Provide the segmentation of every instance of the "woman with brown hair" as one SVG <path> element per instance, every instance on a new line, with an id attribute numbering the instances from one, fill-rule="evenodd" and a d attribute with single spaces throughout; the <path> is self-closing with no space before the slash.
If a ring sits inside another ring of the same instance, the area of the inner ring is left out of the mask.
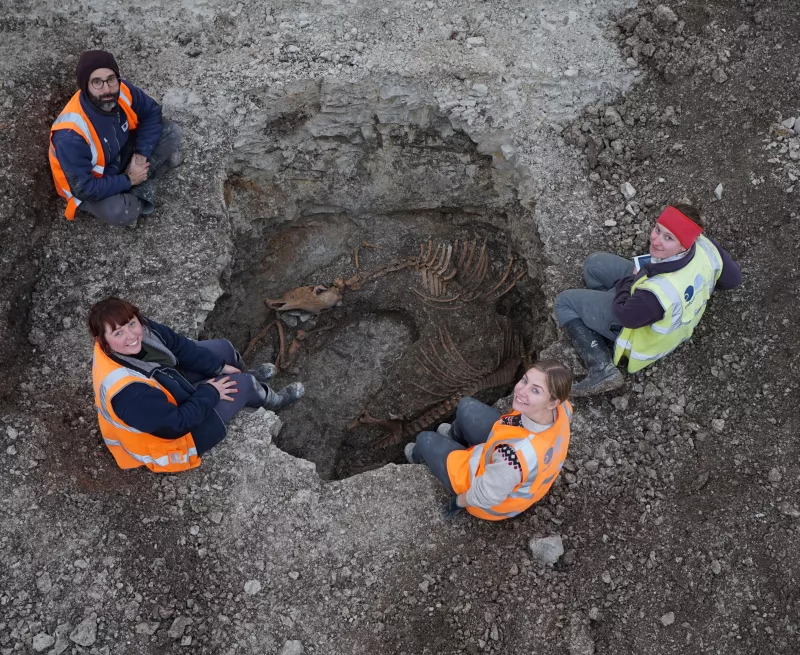
<path id="1" fill-rule="evenodd" d="M 176 472 L 200 465 L 200 455 L 224 439 L 228 422 L 245 406 L 276 410 L 296 402 L 305 393 L 302 383 L 293 383 L 276 393 L 265 383 L 276 372 L 273 364 L 265 364 L 250 372 L 245 372 L 243 362 L 231 343 L 223 339 L 195 342 L 150 319 L 145 319 L 134 305 L 118 298 L 110 297 L 94 305 L 90 311 L 87 324 L 94 339 L 93 380 L 98 418 L 104 441 L 122 469 L 144 466 L 155 472 Z"/>
<path id="2" fill-rule="evenodd" d="M 453 425 L 441 424 L 437 432 L 426 431 L 419 434 L 416 442 L 406 445 L 405 454 L 410 463 L 426 463 L 434 475 L 453 496 L 443 509 L 443 516 L 449 520 L 462 509 L 479 518 L 490 520 L 500 520 L 513 517 L 525 510 L 544 496 L 560 473 L 569 446 L 572 405 L 567 401 L 572 383 L 572 373 L 565 365 L 553 360 L 539 360 L 529 369 L 514 388 L 512 412 L 502 417 L 497 410 L 468 396 L 460 400 Z"/>

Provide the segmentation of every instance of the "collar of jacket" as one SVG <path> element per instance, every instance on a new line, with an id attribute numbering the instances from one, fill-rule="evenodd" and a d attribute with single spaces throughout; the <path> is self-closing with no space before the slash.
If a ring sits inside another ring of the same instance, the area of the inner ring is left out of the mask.
<path id="1" fill-rule="evenodd" d="M 112 351 L 110 355 L 113 360 L 122 365 L 142 373 L 150 378 L 156 370 L 162 368 L 160 364 L 152 362 L 147 362 Z M 178 360 L 172 352 L 166 347 L 157 334 L 153 331 L 143 321 L 142 343 L 158 350 L 168 355 L 173 362 L 173 366 L 177 365 Z"/>
<path id="2" fill-rule="evenodd" d="M 634 276 L 636 281 L 645 274 L 650 278 L 660 274 L 671 273 L 681 269 L 690 263 L 694 257 L 697 244 L 693 244 L 686 255 L 679 259 L 667 262 L 657 263 L 651 263 L 645 264 L 641 270 Z"/>

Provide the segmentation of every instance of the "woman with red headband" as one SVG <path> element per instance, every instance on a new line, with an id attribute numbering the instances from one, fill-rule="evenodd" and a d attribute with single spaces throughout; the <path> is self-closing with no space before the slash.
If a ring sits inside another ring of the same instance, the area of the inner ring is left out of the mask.
<path id="1" fill-rule="evenodd" d="M 665 209 L 658 219 L 650 235 L 650 259 L 637 270 L 632 261 L 609 253 L 594 253 L 585 260 L 583 271 L 587 289 L 574 289 L 563 292 L 556 297 L 554 311 L 558 324 L 565 328 L 575 348 L 587 366 L 588 376 L 573 386 L 573 396 L 584 396 L 608 392 L 620 387 L 623 377 L 615 365 L 627 358 L 627 372 L 636 372 L 663 357 L 689 338 L 702 317 L 708 300 L 715 289 L 733 289 L 741 283 L 741 269 L 717 242 L 703 235 L 700 213 L 692 205 L 676 204 Z M 609 340 L 615 344 L 613 358 L 608 345 Z"/>

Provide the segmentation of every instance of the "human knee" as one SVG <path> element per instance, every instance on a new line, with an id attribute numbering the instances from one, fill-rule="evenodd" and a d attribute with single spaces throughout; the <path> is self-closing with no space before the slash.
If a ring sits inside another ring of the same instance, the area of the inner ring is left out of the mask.
<path id="1" fill-rule="evenodd" d="M 602 267 L 602 260 L 606 253 L 600 252 L 594 252 L 587 257 L 584 261 L 583 268 L 583 275 L 585 283 L 588 288 L 596 288 L 598 285 L 595 273 Z"/>
<path id="2" fill-rule="evenodd" d="M 562 292 L 557 295 L 554 304 L 554 312 L 556 320 L 559 326 L 563 326 L 569 321 L 579 317 L 574 305 L 572 297 L 575 290 L 570 289 Z"/>
<path id="3" fill-rule="evenodd" d="M 169 154 L 178 148 L 182 139 L 182 129 L 180 125 L 172 121 L 164 120 L 163 125 L 162 134 L 161 138 L 165 144 L 169 146 Z"/>
<path id="4" fill-rule="evenodd" d="M 140 201 L 135 197 L 127 198 L 123 196 L 130 194 L 121 194 L 116 201 L 107 203 L 99 214 L 98 217 L 110 225 L 117 226 L 129 226 L 135 224 L 140 213 L 141 207 Z"/>
<path id="5" fill-rule="evenodd" d="M 415 452 L 421 459 L 426 460 L 426 456 L 433 450 L 436 440 L 442 436 L 432 431 L 425 431 L 418 434 L 416 438 Z"/>

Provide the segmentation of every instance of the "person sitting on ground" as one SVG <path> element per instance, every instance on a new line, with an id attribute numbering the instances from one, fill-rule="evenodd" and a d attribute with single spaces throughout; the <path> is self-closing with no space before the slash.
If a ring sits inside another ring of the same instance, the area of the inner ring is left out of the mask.
<path id="1" fill-rule="evenodd" d="M 443 516 L 449 520 L 462 509 L 479 518 L 490 520 L 502 520 L 518 515 L 543 497 L 551 487 L 561 470 L 568 451 L 573 406 L 567 401 L 572 383 L 572 373 L 565 365 L 553 360 L 540 360 L 533 365 L 514 387 L 512 413 L 502 416 L 497 410 L 469 396 L 460 400 L 453 425 L 441 424 L 436 432 L 426 431 L 420 433 L 415 443 L 406 444 L 405 455 L 410 464 L 426 463 L 433 474 L 452 496 L 443 509 Z"/>
<path id="2" fill-rule="evenodd" d="M 141 316 L 137 307 L 121 299 L 110 297 L 91 307 L 88 319 L 89 330 L 95 341 L 92 373 L 98 418 L 103 439 L 120 468 L 127 469 L 144 466 L 155 472 L 173 472 L 194 468 L 201 463 L 200 456 L 225 438 L 227 424 L 244 406 L 277 410 L 296 402 L 305 392 L 301 382 L 292 383 L 276 393 L 266 383 L 277 372 L 273 364 L 263 364 L 253 371 L 247 371 L 239 354 L 228 340 L 219 339 L 196 342 L 177 334 L 167 327 Z"/>
<path id="3" fill-rule="evenodd" d="M 573 345 L 588 369 L 588 376 L 573 387 L 573 397 L 604 393 L 619 388 L 624 381 L 616 365 L 627 357 L 629 374 L 638 371 L 668 354 L 690 337 L 703 315 L 707 302 L 715 289 L 733 289 L 741 283 L 741 269 L 716 241 L 703 235 L 702 220 L 697 209 L 686 203 L 666 207 L 650 233 L 650 260 L 637 270 L 631 260 L 604 252 L 591 254 L 584 263 L 583 272 L 587 289 L 573 289 L 562 292 L 555 300 L 554 311 L 557 323 L 567 331 Z M 615 343 L 613 360 L 606 340 Z"/>
<path id="4" fill-rule="evenodd" d="M 72 221 L 78 208 L 112 225 L 121 226 L 134 224 L 140 214 L 145 215 L 153 212 L 155 199 L 155 180 L 180 163 L 181 128 L 175 123 L 162 120 L 161 107 L 140 89 L 121 78 L 118 66 L 112 54 L 101 50 L 89 50 L 80 55 L 76 72 L 78 89 L 52 125 L 50 135 L 49 161 L 57 192 L 67 200 L 65 216 Z"/>

